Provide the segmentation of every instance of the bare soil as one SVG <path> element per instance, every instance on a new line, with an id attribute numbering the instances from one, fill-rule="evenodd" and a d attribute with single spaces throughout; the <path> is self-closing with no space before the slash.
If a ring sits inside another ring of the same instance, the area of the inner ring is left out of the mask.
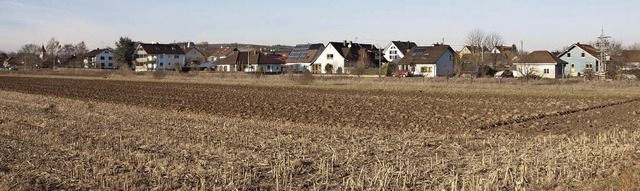
<path id="1" fill-rule="evenodd" d="M 89 80 L 0 76 L 0 186 L 13 190 L 167 189 L 244 190 L 394 189 L 456 190 L 461 189 L 505 190 L 601 189 L 606 187 L 586 183 L 601 180 L 611 180 L 626 173 L 625 169 L 637 166 L 640 158 L 640 101 L 634 96 L 515 95 L 426 91 L 407 91 L 357 90 L 287 87 L 270 87 L 255 85 L 233 85 L 103 80 Z M 619 187 L 637 189 L 632 181 Z"/>

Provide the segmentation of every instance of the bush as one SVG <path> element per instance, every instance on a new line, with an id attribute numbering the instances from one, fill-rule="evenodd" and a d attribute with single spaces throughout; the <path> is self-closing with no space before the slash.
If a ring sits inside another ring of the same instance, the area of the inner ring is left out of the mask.
<path id="1" fill-rule="evenodd" d="M 304 73 L 299 75 L 292 79 L 296 82 L 301 85 L 308 85 L 312 84 L 315 80 L 315 76 L 311 75 L 313 74 L 309 72 L 304 72 Z"/>

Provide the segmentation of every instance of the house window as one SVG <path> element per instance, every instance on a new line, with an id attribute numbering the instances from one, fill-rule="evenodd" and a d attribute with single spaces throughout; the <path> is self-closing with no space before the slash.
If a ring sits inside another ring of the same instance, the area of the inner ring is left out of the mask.
<path id="1" fill-rule="evenodd" d="M 271 70 L 271 65 L 268 65 L 267 68 L 267 70 Z"/>
<path id="2" fill-rule="evenodd" d="M 396 47 L 392 47 L 389 49 L 394 50 L 396 49 Z"/>
<path id="3" fill-rule="evenodd" d="M 105 64 L 106 63 L 101 63 L 101 68 L 104 68 Z"/>
<path id="4" fill-rule="evenodd" d="M 100 60 L 104 60 L 105 58 L 106 57 L 102 56 L 101 55 Z"/>
<path id="5" fill-rule="evenodd" d="M 109 63 L 108 66 L 111 67 L 113 66 L 113 63 Z"/>
<path id="6" fill-rule="evenodd" d="M 421 69 L 421 73 L 432 73 L 433 69 L 433 67 L 422 67 Z"/>
<path id="7" fill-rule="evenodd" d="M 391 54 L 390 59 L 393 60 L 397 59 L 397 56 L 396 55 L 392 55 Z"/>
<path id="8" fill-rule="evenodd" d="M 328 60 L 332 60 L 334 56 L 333 54 L 327 54 L 327 58 Z"/>
<path id="9" fill-rule="evenodd" d="M 397 54 L 397 50 L 393 50 L 389 52 L 391 53 L 389 54 L 395 55 L 393 54 Z"/>
<path id="10" fill-rule="evenodd" d="M 585 57 L 585 53 L 581 53 L 581 57 L 584 58 Z"/>
<path id="11" fill-rule="evenodd" d="M 567 57 L 571 57 L 571 53 L 567 53 Z"/>
<path id="12" fill-rule="evenodd" d="M 179 58 L 179 55 L 175 55 L 174 58 L 177 59 Z"/>
<path id="13" fill-rule="evenodd" d="M 544 69 L 543 72 L 545 74 L 549 74 L 550 73 L 550 69 Z"/>
<path id="14" fill-rule="evenodd" d="M 163 67 L 164 66 L 163 63 L 159 63 L 161 64 L 159 66 Z"/>
<path id="15" fill-rule="evenodd" d="M 159 59 L 163 59 L 163 56 L 165 55 L 159 55 L 158 57 Z"/>
<path id="16" fill-rule="evenodd" d="M 113 57 L 109 56 L 111 57 L 108 57 L 109 60 L 113 60 Z"/>
<path id="17" fill-rule="evenodd" d="M 586 64 L 586 69 L 592 69 L 592 64 Z"/>

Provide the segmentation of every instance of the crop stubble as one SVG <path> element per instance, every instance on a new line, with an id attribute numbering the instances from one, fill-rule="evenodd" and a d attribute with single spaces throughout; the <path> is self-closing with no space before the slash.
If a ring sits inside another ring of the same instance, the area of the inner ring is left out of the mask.
<path id="1" fill-rule="evenodd" d="M 79 101 L 3 93 L 0 123 L 3 156 L 0 167 L 0 183 L 25 189 L 71 189 L 75 188 L 152 189 L 202 188 L 207 189 L 432 189 L 548 189 L 570 187 L 579 182 L 616 176 L 623 168 L 636 165 L 640 135 L 636 130 L 640 122 L 631 116 L 637 116 L 639 103 L 635 102 L 599 108 L 594 107 L 603 103 L 618 103 L 629 98 L 522 97 L 404 92 L 328 90 L 247 86 L 233 86 L 91 80 L 75 80 L 2 77 L 1 90 L 74 99 Z M 519 123 L 510 123 L 480 131 L 478 127 L 548 113 L 544 120 L 532 120 Z M 586 109 L 582 112 L 559 115 L 552 114 L 573 109 Z"/>

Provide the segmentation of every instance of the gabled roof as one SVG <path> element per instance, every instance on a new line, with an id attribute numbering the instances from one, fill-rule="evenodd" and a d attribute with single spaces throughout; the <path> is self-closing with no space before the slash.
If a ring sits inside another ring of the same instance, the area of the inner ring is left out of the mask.
<path id="1" fill-rule="evenodd" d="M 455 51 L 448 45 L 436 45 L 434 46 L 418 46 L 413 48 L 402 58 L 398 64 L 400 65 L 423 64 L 435 64 L 442 56 L 446 51 L 451 51 L 452 54 L 455 54 Z"/>
<path id="2" fill-rule="evenodd" d="M 485 46 L 482 50 L 481 46 L 476 46 L 466 45 L 462 48 L 465 49 L 465 48 L 468 49 L 471 53 L 482 52 L 480 51 L 489 52 L 492 50 Z"/>
<path id="3" fill-rule="evenodd" d="M 99 54 L 107 50 L 111 51 L 109 50 L 111 49 L 96 49 L 94 50 L 93 50 L 89 52 L 84 55 L 86 58 L 95 57 Z"/>
<path id="4" fill-rule="evenodd" d="M 406 54 L 409 50 L 415 47 L 417 47 L 417 44 L 413 42 L 407 41 L 392 41 L 392 42 L 402 54 Z"/>
<path id="5" fill-rule="evenodd" d="M 226 65 L 247 64 L 248 61 L 250 63 L 248 64 L 285 64 L 285 62 L 276 58 L 271 57 L 257 51 L 253 51 L 249 52 L 239 52 L 222 59 L 217 62 L 216 63 L 216 64 L 221 65 Z"/>
<path id="6" fill-rule="evenodd" d="M 186 47 L 184 48 L 183 49 L 183 50 L 185 54 L 191 51 L 191 50 L 195 50 L 199 52 L 201 53 L 199 54 L 203 54 L 200 50 L 195 47 Z"/>
<path id="7" fill-rule="evenodd" d="M 140 43 L 139 46 L 143 48 L 147 53 L 148 54 L 186 54 L 183 50 L 179 45 L 175 44 L 159 44 L 155 43 L 151 44 L 144 43 Z"/>
<path id="8" fill-rule="evenodd" d="M 321 53 L 323 49 L 324 51 L 324 44 L 320 43 L 316 43 L 318 44 L 300 44 L 296 45 L 290 54 L 286 61 L 288 63 L 310 63 L 316 60 L 316 59 Z"/>
<path id="9" fill-rule="evenodd" d="M 568 48 L 568 49 L 558 56 L 558 57 L 562 57 L 573 49 L 577 47 L 585 51 L 585 52 L 598 59 L 600 58 L 600 54 L 599 50 L 592 46 L 587 44 L 582 44 L 578 42 L 579 43 L 574 44 Z"/>
<path id="10" fill-rule="evenodd" d="M 227 56 L 233 52 L 235 48 L 227 46 L 228 47 L 223 47 L 214 51 L 210 56 L 216 57 L 218 58 L 222 57 Z"/>
<path id="11" fill-rule="evenodd" d="M 333 46 L 340 54 L 342 57 L 349 61 L 358 60 L 360 55 L 359 52 L 363 49 L 367 51 L 375 51 L 379 50 L 373 45 L 369 44 L 354 43 L 348 42 L 329 42 L 329 44 Z"/>
<path id="12" fill-rule="evenodd" d="M 545 50 L 537 50 L 539 51 L 534 51 L 523 57 L 518 63 L 551 63 L 562 64 L 566 64 L 568 63 L 560 59 L 550 52 Z"/>

